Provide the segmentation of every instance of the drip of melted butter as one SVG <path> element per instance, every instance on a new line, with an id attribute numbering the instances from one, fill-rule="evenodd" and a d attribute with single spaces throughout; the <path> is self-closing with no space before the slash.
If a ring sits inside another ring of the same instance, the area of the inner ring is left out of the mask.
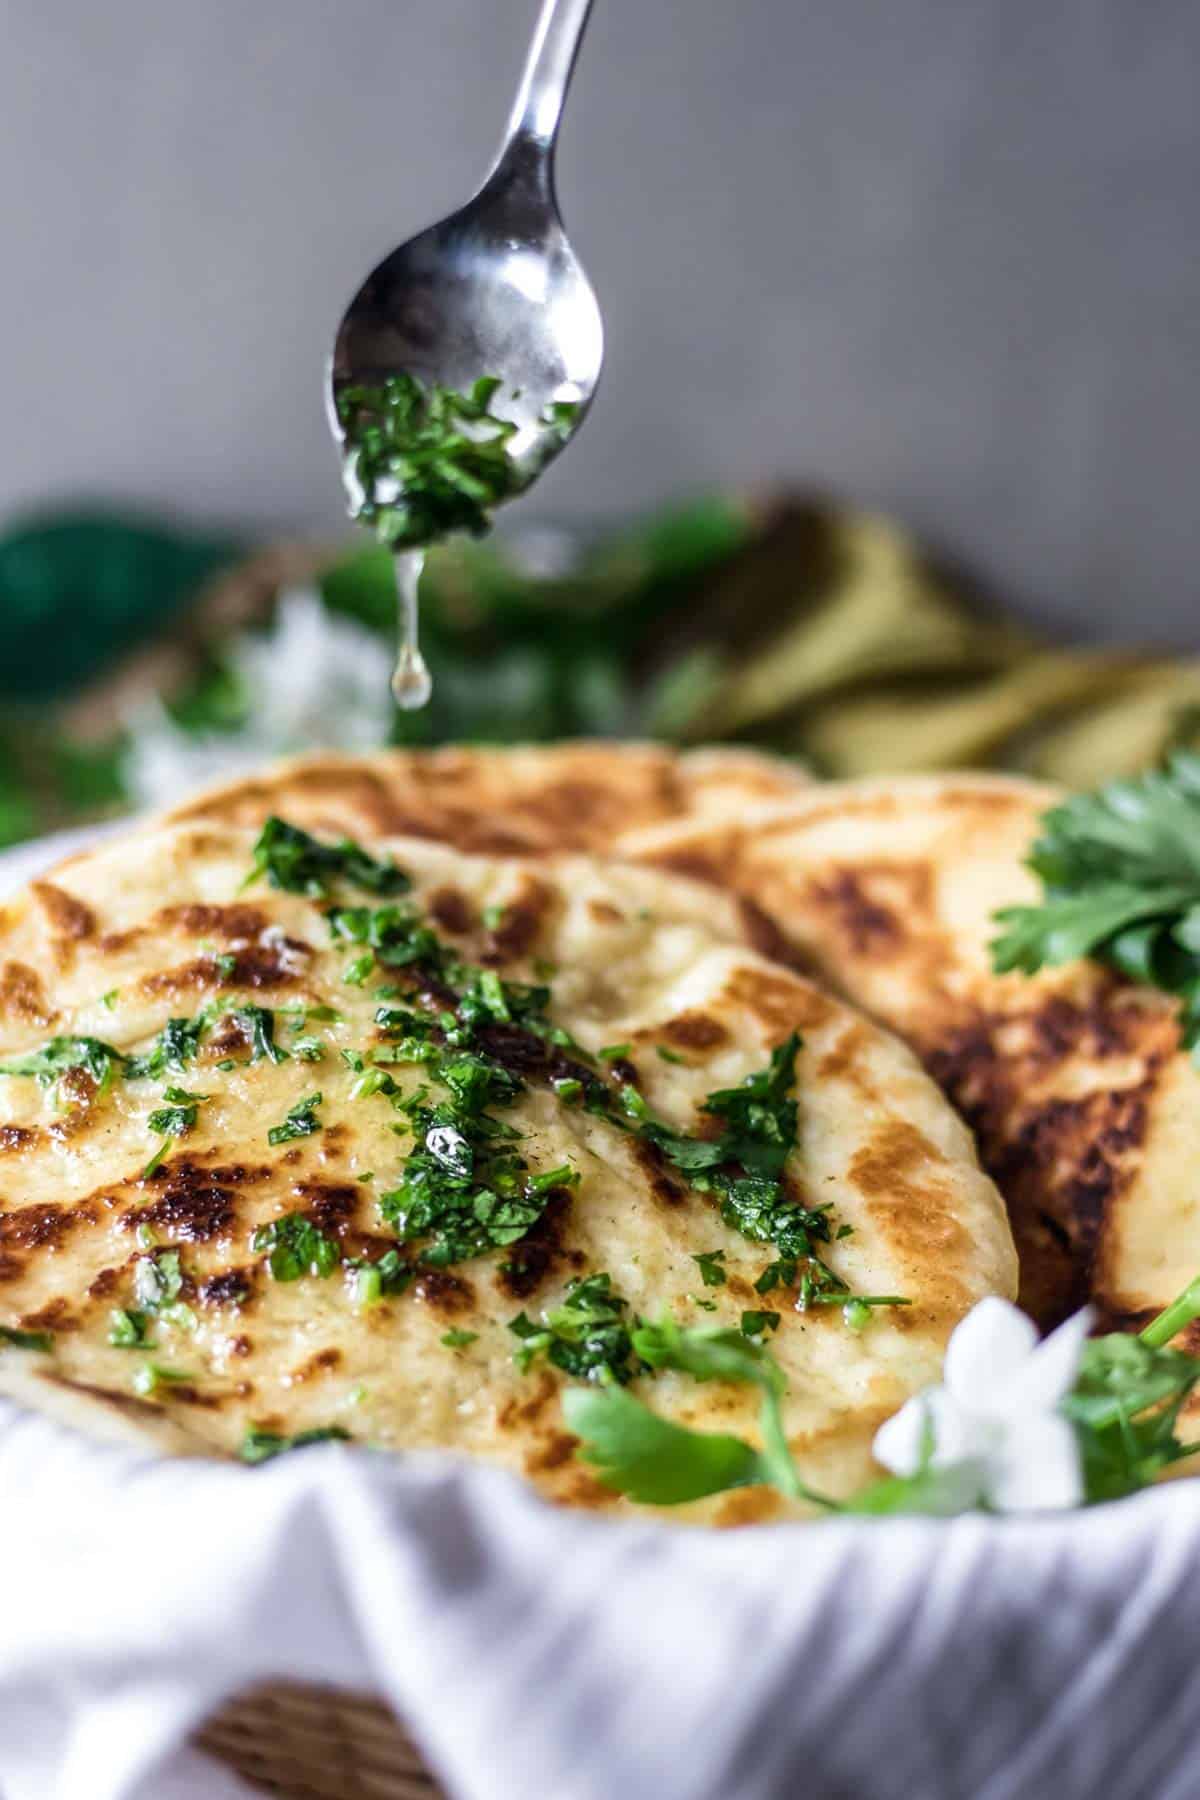
<path id="1" fill-rule="evenodd" d="M 397 706 L 406 711 L 418 710 L 428 704 L 432 691 L 432 678 L 419 646 L 418 626 L 419 616 L 418 590 L 425 559 L 423 550 L 399 552 L 394 559 L 397 586 L 399 623 L 397 660 L 391 686 Z"/>

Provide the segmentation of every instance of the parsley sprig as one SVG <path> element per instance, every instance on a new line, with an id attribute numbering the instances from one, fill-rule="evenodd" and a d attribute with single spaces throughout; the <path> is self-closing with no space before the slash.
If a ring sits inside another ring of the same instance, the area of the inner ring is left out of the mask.
<path id="1" fill-rule="evenodd" d="M 693 1431 L 659 1415 L 610 1380 L 598 1388 L 569 1388 L 563 1395 L 564 1417 L 581 1442 L 580 1454 L 605 1484 L 643 1503 L 670 1506 L 742 1486 L 764 1483 L 826 1509 L 872 1516 L 906 1513 L 948 1516 L 976 1504 L 973 1471 L 967 1465 L 935 1465 L 932 1427 L 918 1472 L 875 1482 L 841 1504 L 811 1490 L 797 1476 L 784 1433 L 779 1402 L 787 1388 L 781 1369 L 759 1340 L 759 1328 L 771 1315 L 751 1315 L 752 1332 L 687 1330 L 667 1320 L 656 1326 L 640 1325 L 631 1332 L 632 1350 L 650 1369 L 674 1368 L 701 1380 L 753 1382 L 763 1390 L 759 1449 L 736 1437 Z M 1200 1452 L 1200 1443 L 1180 1438 L 1178 1426 L 1183 1407 L 1200 1385 L 1200 1359 L 1170 1347 L 1172 1338 L 1200 1315 L 1199 1276 L 1138 1336 L 1109 1334 L 1087 1341 L 1074 1386 L 1061 1408 L 1076 1430 L 1083 1469 L 1085 1505 L 1122 1497 L 1145 1487 L 1170 1465 Z"/>
<path id="2" fill-rule="evenodd" d="M 823 1507 L 831 1504 L 800 1481 L 787 1444 L 780 1404 L 787 1387 L 783 1372 L 771 1354 L 759 1343 L 734 1330 L 685 1329 L 666 1318 L 656 1325 L 643 1324 L 632 1332 L 632 1350 L 653 1369 L 675 1369 L 699 1381 L 724 1381 L 756 1385 L 761 1390 L 760 1448 L 732 1435 L 694 1431 L 658 1414 L 613 1381 L 597 1387 L 568 1388 L 562 1399 L 567 1426 L 582 1440 L 581 1458 L 595 1468 L 600 1482 L 638 1502 L 657 1505 L 678 1505 L 739 1487 L 767 1483 L 791 1498 L 804 1498 Z"/>
<path id="3" fill-rule="evenodd" d="M 1043 967 L 1092 956 L 1138 981 L 1153 985 L 1179 997 L 1184 1042 L 1193 1049 L 1200 1041 L 1200 755 L 1180 750 L 1163 769 L 1072 797 L 1046 814 L 1027 864 L 1042 880 L 1045 892 L 1041 904 L 1006 908 L 995 916 L 1004 929 L 991 945 L 995 971 L 1033 973 Z"/>

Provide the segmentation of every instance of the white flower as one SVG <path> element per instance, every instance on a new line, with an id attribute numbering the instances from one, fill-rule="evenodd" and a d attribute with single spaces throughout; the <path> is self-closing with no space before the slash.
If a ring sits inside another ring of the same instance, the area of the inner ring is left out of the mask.
<path id="1" fill-rule="evenodd" d="M 390 688 L 391 658 L 385 645 L 363 625 L 327 610 L 315 592 L 298 589 L 281 597 L 270 633 L 244 635 L 233 645 L 232 660 L 236 674 L 253 703 L 251 726 L 256 737 L 280 751 L 313 748 L 372 749 L 384 742 L 393 716 Z"/>
<path id="2" fill-rule="evenodd" d="M 235 731 L 197 735 L 180 729 L 157 698 L 141 706 L 127 721 L 132 741 L 121 772 L 135 802 L 150 808 L 170 804 L 191 789 L 246 772 L 286 753 L 318 748 L 369 749 L 385 742 L 392 717 L 389 653 L 366 627 L 326 611 L 315 592 L 297 591 L 282 597 L 270 632 L 246 634 L 235 640 L 227 653 L 235 675 L 250 704 L 246 725 Z"/>
<path id="3" fill-rule="evenodd" d="M 916 1474 L 926 1456 L 929 1468 L 960 1470 L 975 1490 L 970 1505 L 983 1503 L 1000 1512 L 1026 1512 L 1074 1507 L 1083 1501 L 1083 1483 L 1077 1434 L 1058 1408 L 1073 1386 L 1091 1320 L 1090 1309 L 1083 1309 L 1039 1343 L 1035 1325 L 1013 1305 L 995 1296 L 980 1301 L 957 1327 L 947 1346 L 942 1384 L 910 1399 L 877 1433 L 873 1447 L 876 1460 L 899 1476 Z"/>
<path id="4" fill-rule="evenodd" d="M 191 790 L 250 772 L 270 757 L 271 751 L 246 732 L 197 735 L 183 731 L 174 721 L 158 699 L 141 703 L 126 720 L 132 739 L 122 759 L 121 772 L 126 787 L 136 806 L 150 808 L 169 806 Z"/>

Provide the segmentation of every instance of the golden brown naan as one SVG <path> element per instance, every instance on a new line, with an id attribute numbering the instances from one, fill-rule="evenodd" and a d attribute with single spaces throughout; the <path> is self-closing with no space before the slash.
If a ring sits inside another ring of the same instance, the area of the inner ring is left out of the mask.
<path id="1" fill-rule="evenodd" d="M 222 785 L 179 806 L 172 818 L 259 826 L 272 811 L 311 831 L 368 838 L 402 835 L 429 838 L 472 853 L 529 854 L 559 850 L 614 851 L 621 834 L 668 821 L 738 817 L 750 806 L 790 798 L 812 781 L 799 764 L 747 750 L 717 747 L 680 753 L 654 744 L 576 741 L 559 744 L 492 748 L 456 747 L 432 751 L 387 750 L 359 756 L 329 752 L 275 763 L 258 775 Z"/>
<path id="2" fill-rule="evenodd" d="M 1041 888 L 1023 865 L 1043 812 L 1060 797 L 1055 789 L 1019 779 L 970 774 L 831 784 L 736 821 L 642 833 L 627 844 L 656 865 L 700 877 L 752 898 L 784 934 L 797 961 L 910 1043 L 975 1133 L 982 1161 L 1006 1198 L 1020 1259 L 1022 1302 L 1046 1325 L 1090 1298 L 1109 1325 L 1135 1327 L 1173 1298 L 1200 1267 L 1200 1199 L 1193 1174 L 1200 1151 L 1200 1073 L 1180 1048 L 1174 1005 L 1087 961 L 1029 976 L 992 974 L 989 952 L 996 909 L 1037 899 Z"/>
<path id="3" fill-rule="evenodd" d="M 23 1075 L 0 1075 L 0 1325 L 54 1335 L 51 1355 L 0 1349 L 0 1388 L 100 1428 L 116 1426 L 174 1449 L 233 1451 L 250 1425 L 284 1434 L 332 1425 L 382 1447 L 450 1447 L 522 1471 L 557 1501 L 623 1509 L 576 1459 L 558 1406 L 562 1376 L 543 1362 L 522 1374 L 507 1321 L 557 1303 L 571 1277 L 604 1270 L 637 1315 L 736 1325 L 772 1252 L 727 1228 L 714 1205 L 627 1133 L 560 1098 L 529 1062 L 528 1087 L 509 1112 L 532 1170 L 574 1166 L 580 1184 L 560 1187 L 530 1235 L 512 1248 L 421 1273 L 405 1294 L 363 1311 L 342 1271 L 275 1281 L 254 1229 L 297 1212 L 349 1254 L 375 1258 L 392 1242 L 377 1206 L 411 1147 L 405 1122 L 386 1094 L 356 1094 L 359 1073 L 339 1054 L 382 1052 L 377 972 L 363 979 L 345 945 L 333 945 L 323 903 L 258 884 L 242 892 L 255 833 L 202 821 L 148 832 L 74 859 L 0 910 L 0 1057 L 8 1061 L 64 1034 L 102 1038 L 124 1053 L 144 1052 L 167 1021 L 221 998 L 196 1058 L 179 1074 L 96 1081 L 77 1069 L 47 1087 Z M 845 1328 L 839 1306 L 796 1312 L 786 1289 L 769 1302 L 784 1314 L 772 1345 L 790 1380 L 786 1422 L 804 1476 L 838 1494 L 866 1478 L 873 1430 L 906 1396 L 936 1377 L 948 1332 L 981 1295 L 1015 1290 L 1015 1259 L 1000 1200 L 977 1164 L 968 1133 L 906 1048 L 825 992 L 738 942 L 742 914 L 733 899 L 651 869 L 552 854 L 530 861 L 469 855 L 411 838 L 388 846 L 414 880 L 414 903 L 461 956 L 519 980 L 553 967 L 552 1016 L 589 1050 L 629 1043 L 621 1079 L 636 1080 L 651 1108 L 679 1129 L 699 1130 L 703 1096 L 757 1071 L 794 1028 L 805 1036 L 797 1064 L 798 1142 L 788 1167 L 794 1198 L 826 1203 L 853 1234 L 827 1248 L 828 1260 L 857 1292 L 906 1294 L 912 1306 L 878 1311 L 860 1336 Z M 754 1392 L 666 1373 L 635 1384 L 655 1408 L 687 1422 L 757 1436 Z M 185 1313 L 151 1319 L 152 1349 L 109 1344 L 112 1311 L 137 1306 L 141 1265 L 164 1249 L 179 1252 Z M 195 1124 L 147 1174 L 157 1137 L 149 1118 L 170 1081 L 205 1097 Z M 319 1061 L 253 1059 L 249 1027 L 230 1015 L 246 1003 L 273 1008 L 280 1045 L 316 1036 Z M 688 1517 L 725 1522 L 772 1515 L 784 1503 L 757 1488 L 687 1508 Z M 273 1146 L 267 1131 L 317 1091 L 319 1130 Z M 728 1281 L 705 1289 L 695 1256 L 724 1250 Z M 166 1372 L 150 1394 L 135 1393 L 135 1376 L 149 1363 Z M 407 1094 L 423 1071 L 398 1063 L 386 1069 Z M 501 1060 L 531 1052 L 502 1038 L 490 1040 Z M 287 1008 L 335 1008 L 303 1022 Z"/>

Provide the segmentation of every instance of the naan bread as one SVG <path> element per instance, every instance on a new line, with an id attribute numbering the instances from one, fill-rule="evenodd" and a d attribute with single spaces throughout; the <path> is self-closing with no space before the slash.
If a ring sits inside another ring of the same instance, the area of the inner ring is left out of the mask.
<path id="1" fill-rule="evenodd" d="M 1000 775 L 922 776 L 783 789 L 798 778 L 787 764 L 741 752 L 699 752 L 680 758 L 634 746 L 624 763 L 607 745 L 530 751 L 407 753 L 355 765 L 401 815 L 419 805 L 423 829 L 461 844 L 466 834 L 449 801 L 450 770 L 460 756 L 487 805 L 487 831 L 521 835 L 529 849 L 555 847 L 565 827 L 552 821 L 575 758 L 623 770 L 622 820 L 603 815 L 601 799 L 578 808 L 580 817 L 603 818 L 608 847 L 727 887 L 767 916 L 756 924 L 759 949 L 800 964 L 907 1040 L 976 1132 L 981 1157 L 1006 1197 L 1021 1262 L 1021 1301 L 1047 1326 L 1091 1298 L 1106 1322 L 1134 1326 L 1173 1296 L 1200 1264 L 1200 1213 L 1187 1190 L 1198 1075 L 1179 1049 L 1172 1004 L 1086 963 L 1028 977 L 992 975 L 989 952 L 995 909 L 1035 898 L 1039 887 L 1022 865 L 1042 813 L 1060 797 L 1050 786 Z M 262 781 L 216 792 L 203 803 L 213 815 L 258 823 L 302 769 L 330 794 L 323 822 L 347 830 L 368 819 L 317 764 L 285 765 Z M 663 776 L 661 768 L 686 772 L 673 817 L 645 818 L 680 775 Z M 712 785 L 713 767 L 733 776 L 726 786 Z"/>
<path id="2" fill-rule="evenodd" d="M 703 1097 L 761 1069 L 794 1029 L 804 1034 L 797 1062 L 798 1142 L 788 1164 L 794 1194 L 853 1229 L 825 1254 L 855 1292 L 908 1295 L 912 1306 L 877 1311 L 861 1336 L 845 1328 L 839 1305 L 797 1313 L 786 1288 L 764 1302 L 751 1285 L 774 1252 L 724 1226 L 715 1204 L 609 1120 L 563 1102 L 537 1071 L 504 1118 L 522 1131 L 521 1151 L 535 1172 L 572 1164 L 580 1183 L 556 1188 L 544 1216 L 520 1244 L 420 1274 L 403 1295 L 360 1310 L 343 1271 L 276 1281 L 254 1230 L 299 1212 L 349 1255 L 375 1258 L 393 1243 L 376 1202 L 396 1182 L 412 1140 L 387 1095 L 354 1095 L 358 1075 L 340 1054 L 380 1048 L 377 983 L 405 981 L 394 969 L 346 982 L 354 946 L 333 945 L 324 903 L 257 884 L 243 891 L 255 833 L 205 822 L 165 827 L 76 858 L 0 910 L 0 1059 L 10 1061 L 68 1033 L 105 1040 L 124 1053 L 145 1053 L 167 1021 L 214 1001 L 273 1008 L 279 1045 L 316 1035 L 320 1061 L 251 1059 L 250 1031 L 216 1005 L 216 1021 L 182 1073 L 98 1083 L 76 1069 L 45 1088 L 24 1075 L 0 1075 L 0 1325 L 54 1335 L 51 1354 L 0 1349 L 0 1389 L 99 1429 L 146 1437 L 168 1450 L 235 1452 L 249 1426 L 283 1434 L 334 1426 L 382 1448 L 452 1448 L 523 1472 L 551 1499 L 627 1511 L 575 1457 L 559 1411 L 562 1376 L 544 1361 L 521 1373 L 508 1321 L 556 1305 L 571 1278 L 606 1271 L 635 1315 L 737 1327 L 742 1309 L 770 1304 L 784 1315 L 771 1344 L 789 1378 L 786 1423 L 803 1475 L 817 1487 L 844 1494 L 869 1477 L 872 1432 L 908 1395 L 937 1377 L 948 1333 L 982 1295 L 1015 1291 L 1015 1258 L 1002 1207 L 962 1125 L 906 1048 L 832 997 L 738 942 L 743 917 L 733 898 L 650 869 L 551 854 L 532 861 L 471 856 L 411 838 L 386 846 L 414 881 L 411 899 L 461 957 L 522 981 L 553 965 L 551 1016 L 589 1051 L 629 1043 L 628 1068 L 653 1112 L 680 1129 L 699 1130 Z M 757 1395 L 667 1372 L 633 1385 L 655 1409 L 691 1424 L 757 1437 Z M 141 1265 L 164 1249 L 178 1251 L 186 1312 L 152 1318 L 153 1349 L 121 1349 L 108 1343 L 112 1309 L 137 1307 Z M 209 1098 L 154 1172 L 145 1172 L 158 1140 L 149 1118 L 169 1081 Z M 683 1509 L 690 1519 L 723 1522 L 771 1516 L 785 1506 L 772 1490 L 748 1489 Z M 319 1130 L 272 1147 L 267 1132 L 316 1091 Z M 723 1249 L 727 1283 L 706 1289 L 695 1256 Z M 133 1377 L 150 1362 L 174 1376 L 139 1398 Z M 387 1066 L 404 1095 L 422 1080 L 419 1066 Z M 337 1018 L 291 1019 L 285 1008 L 336 1008 Z"/>
<path id="3" fill-rule="evenodd" d="M 975 1133 L 982 1161 L 1006 1199 L 1020 1260 L 1022 1304 L 1047 1326 L 1090 1299 L 1108 1328 L 1138 1328 L 1200 1271 L 1200 1205 L 1194 1173 L 1200 1152 L 1200 1074 L 1180 1046 L 1173 1002 L 1087 961 L 1037 974 L 993 975 L 989 951 L 996 909 L 1038 900 L 1041 886 L 1023 865 L 1044 812 L 1062 797 L 1051 787 L 1001 776 L 961 775 L 831 784 L 738 821 L 646 833 L 628 843 L 655 865 L 707 879 L 764 907 L 807 969 L 909 1042 Z"/>
<path id="4" fill-rule="evenodd" d="M 330 752 L 275 763 L 258 775 L 214 788 L 176 809 L 172 818 L 258 826 L 273 812 L 311 831 L 367 838 L 402 835 L 429 838 L 464 851 L 520 855 L 559 850 L 611 851 L 622 833 L 673 820 L 739 817 L 749 806 L 791 798 L 812 780 L 798 764 L 748 750 L 717 747 L 680 753 L 652 744 L 579 741 L 555 745 L 490 748 L 458 747 L 432 751 L 386 750 L 358 756 Z"/>

